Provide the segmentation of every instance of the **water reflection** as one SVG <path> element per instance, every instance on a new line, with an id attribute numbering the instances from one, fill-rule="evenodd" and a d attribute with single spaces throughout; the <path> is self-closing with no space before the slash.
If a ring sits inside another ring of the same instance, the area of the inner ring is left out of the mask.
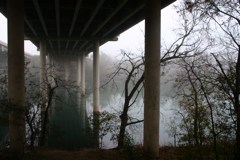
<path id="1" fill-rule="evenodd" d="M 50 110 L 49 122 L 48 145 L 49 147 L 69 149 L 73 148 L 88 147 L 92 147 L 94 144 L 93 138 L 93 134 L 89 124 L 88 119 L 86 112 L 86 98 L 81 96 L 76 90 L 67 91 L 63 88 L 59 88 L 56 93 L 56 97 L 57 97 L 54 101 L 53 105 Z"/>
<path id="2" fill-rule="evenodd" d="M 63 88 L 59 88 L 56 95 L 57 97 L 53 104 L 53 106 L 50 110 L 49 123 L 49 127 L 48 146 L 58 148 L 62 148 L 64 149 L 69 148 L 92 147 L 96 147 L 98 140 L 95 132 L 95 137 L 94 132 L 89 123 L 88 118 L 93 112 L 92 107 L 92 97 L 91 93 L 88 97 L 83 97 L 75 90 L 70 91 L 72 92 L 67 91 Z M 100 101 L 101 111 L 107 111 L 111 113 L 119 114 L 123 107 L 124 99 L 121 92 L 113 92 L 111 88 L 106 88 L 100 91 Z M 170 106 L 174 105 L 171 99 L 168 96 L 167 98 L 161 97 L 162 102 L 161 105 L 161 111 L 160 134 L 160 142 L 163 146 L 169 143 L 173 140 L 168 137 L 168 133 L 166 132 L 168 125 L 168 119 L 172 113 L 168 110 Z M 143 119 L 143 95 L 140 95 L 138 99 L 132 108 L 128 113 L 135 118 L 139 119 Z M 143 124 L 139 124 L 134 130 L 128 130 L 132 137 L 135 141 L 135 143 L 141 144 L 143 141 Z M 112 135 L 108 134 L 103 139 L 103 144 L 104 148 L 111 148 L 117 146 L 110 140 Z"/>

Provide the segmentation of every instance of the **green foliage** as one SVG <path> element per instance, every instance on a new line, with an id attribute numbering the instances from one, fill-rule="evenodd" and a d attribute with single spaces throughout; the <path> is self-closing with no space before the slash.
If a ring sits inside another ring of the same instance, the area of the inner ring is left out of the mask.
<path id="1" fill-rule="evenodd" d="M 222 66 L 218 66 L 213 59 L 217 58 L 211 55 L 207 56 L 206 55 L 182 60 L 179 63 L 180 71 L 177 78 L 176 85 L 178 90 L 177 95 L 179 102 L 179 109 L 175 109 L 176 114 L 174 118 L 176 123 L 177 116 L 179 120 L 176 125 L 171 124 L 170 134 L 175 137 L 175 144 L 189 146 L 194 146 L 197 152 L 201 152 L 203 146 L 208 146 L 212 149 L 213 155 L 209 158 L 213 159 L 217 159 L 220 157 L 227 157 L 233 154 L 230 150 L 226 149 L 224 155 L 221 155 L 224 147 L 229 145 L 221 145 L 224 143 L 231 143 L 235 138 L 236 122 L 235 124 L 236 118 L 234 110 L 234 105 L 230 95 L 234 95 L 230 85 L 228 85 L 227 81 L 234 83 L 234 75 L 231 69 L 235 64 L 233 59 L 225 57 L 217 57 L 219 61 L 221 61 Z M 193 153 L 183 155 L 183 159 L 195 159 L 198 157 Z M 232 75 L 227 77 L 230 79 L 226 79 L 225 75 Z M 229 147 L 233 145 L 232 143 Z"/>
<path id="2" fill-rule="evenodd" d="M 104 147 L 103 144 L 103 139 L 107 134 L 111 134 L 111 140 L 117 141 L 116 140 L 116 134 L 118 130 L 117 120 L 117 115 L 113 113 L 110 113 L 106 111 L 99 113 L 98 120 L 99 121 L 94 121 L 94 115 L 92 114 L 88 117 L 90 123 L 93 129 L 95 127 L 99 128 L 99 132 L 100 148 Z M 99 123 L 96 123 L 97 122 Z"/>
<path id="3" fill-rule="evenodd" d="M 123 150 L 127 153 L 128 157 L 128 159 L 133 160 L 138 160 L 143 156 L 143 152 L 137 148 L 134 144 L 134 140 L 128 132 L 125 132 L 125 137 L 124 139 L 125 143 L 124 141 L 124 146 Z"/>

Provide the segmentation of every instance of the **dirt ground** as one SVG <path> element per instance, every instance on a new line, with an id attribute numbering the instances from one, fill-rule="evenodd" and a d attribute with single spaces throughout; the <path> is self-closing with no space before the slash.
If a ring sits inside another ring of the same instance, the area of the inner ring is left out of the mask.
<path id="1" fill-rule="evenodd" d="M 112 149 L 88 149 L 68 150 L 63 150 L 44 148 L 35 148 L 30 150 L 26 148 L 24 160 L 142 160 L 147 158 L 145 156 L 144 158 L 143 149 L 141 148 L 128 148 L 120 150 Z M 159 160 L 174 160 L 172 157 L 172 153 L 168 151 L 170 150 L 168 149 L 164 149 L 166 150 L 162 150 L 162 152 L 169 152 L 170 154 L 163 153 L 166 154 Z M 6 150 L 0 153 L 0 160 L 8 160 L 10 156 L 8 151 Z"/>
<path id="2" fill-rule="evenodd" d="M 120 149 L 122 150 L 112 149 L 91 149 L 87 148 L 74 150 L 63 150 L 46 148 L 42 148 L 26 149 L 25 153 L 24 160 L 144 160 L 148 159 L 144 153 L 142 147 L 129 147 L 131 148 Z M 214 155 L 209 147 L 205 147 L 201 150 L 191 147 L 160 147 L 160 155 L 159 160 L 194 160 L 203 159 L 214 160 Z M 9 155 L 9 151 L 5 149 L 6 150 L 0 150 L 0 160 L 10 160 L 11 155 Z M 229 159 L 229 160 L 233 159 L 231 154 L 222 154 L 220 159 Z"/>

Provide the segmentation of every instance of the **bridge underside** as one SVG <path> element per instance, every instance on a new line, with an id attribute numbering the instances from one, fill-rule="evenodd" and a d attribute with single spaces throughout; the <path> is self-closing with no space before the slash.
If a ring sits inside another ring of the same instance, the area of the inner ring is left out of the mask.
<path id="1" fill-rule="evenodd" d="M 99 41 L 100 45 L 110 40 L 114 40 L 119 34 L 141 21 L 145 18 L 145 12 L 146 0 L 73 0 L 24 0 L 25 5 L 24 10 L 24 38 L 32 41 L 36 46 L 40 47 L 40 40 L 47 40 L 46 46 L 49 53 L 52 54 L 75 54 L 77 55 L 83 52 L 88 53 L 93 51 L 93 41 Z M 8 18 L 7 7 L 7 0 L 0 0 L 0 12 Z M 175 0 L 160 0 L 157 5 L 162 8 L 166 7 Z"/>

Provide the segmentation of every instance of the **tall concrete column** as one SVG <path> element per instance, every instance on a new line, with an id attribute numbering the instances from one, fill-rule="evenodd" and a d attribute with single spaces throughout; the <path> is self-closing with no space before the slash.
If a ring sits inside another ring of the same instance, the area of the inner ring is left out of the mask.
<path id="1" fill-rule="evenodd" d="M 82 53 L 81 58 L 81 95 L 84 96 L 85 96 L 85 55 L 86 54 Z"/>
<path id="2" fill-rule="evenodd" d="M 46 89 L 47 83 L 47 75 L 46 71 L 47 73 L 46 64 L 46 41 L 40 41 L 40 88 L 41 104 L 41 111 L 44 112 L 46 108 L 46 101 L 47 87 Z"/>
<path id="3" fill-rule="evenodd" d="M 77 66 L 78 64 L 77 73 L 78 71 L 77 76 L 77 86 L 80 86 L 81 84 L 81 56 L 78 56 Z"/>
<path id="4" fill-rule="evenodd" d="M 49 53 L 47 56 L 47 63 L 46 67 L 47 75 L 47 81 L 50 83 L 52 83 L 52 78 L 51 73 L 52 75 L 51 64 L 51 57 Z"/>
<path id="5" fill-rule="evenodd" d="M 78 95 L 77 98 L 78 106 L 81 111 L 82 104 L 81 106 L 81 99 L 82 101 L 81 96 L 81 56 L 78 56 L 77 59 L 77 67 L 78 65 L 77 70 L 77 76 L 76 80 L 77 84 L 76 85 L 78 86 L 77 95 Z"/>
<path id="6" fill-rule="evenodd" d="M 93 112 L 100 112 L 99 101 L 99 42 L 97 42 L 96 41 L 94 50 L 93 55 Z"/>
<path id="7" fill-rule="evenodd" d="M 53 65 L 53 56 L 49 53 L 48 52 L 47 60 L 47 64 L 48 68 L 51 68 Z"/>
<path id="8" fill-rule="evenodd" d="M 41 128 L 43 132 L 41 132 L 39 143 L 40 146 L 44 146 L 46 143 L 47 138 L 46 134 L 47 130 L 47 122 L 46 122 L 48 117 L 46 117 L 46 112 L 47 94 L 47 78 L 46 61 L 46 41 L 40 41 L 40 87 L 41 109 Z"/>
<path id="9" fill-rule="evenodd" d="M 99 102 L 99 42 L 95 42 L 94 50 L 93 55 L 93 131 L 95 140 L 95 144 L 98 149 L 99 146 L 99 115 L 100 111 Z"/>
<path id="10" fill-rule="evenodd" d="M 48 70 L 47 68 L 48 74 L 48 81 L 51 85 L 51 89 L 52 88 L 57 84 L 55 84 L 54 75 L 55 77 L 54 72 L 54 68 L 53 55 L 49 53 L 48 52 L 47 61 L 47 66 Z M 54 113 L 55 99 L 56 98 L 52 97 L 50 106 L 51 105 L 49 109 L 49 113 L 48 116 L 50 122 L 52 120 L 49 118 L 53 117 Z M 48 135 L 46 139 L 49 137 Z"/>
<path id="11" fill-rule="evenodd" d="M 52 55 L 48 54 L 47 59 L 47 71 L 48 73 L 47 74 L 48 82 L 51 83 L 51 87 L 53 84 L 53 80 L 54 82 L 53 77 L 53 62 Z"/>
<path id="12" fill-rule="evenodd" d="M 145 151 L 150 155 L 150 159 L 157 159 L 159 156 L 159 121 L 160 115 L 159 117 L 160 111 L 160 13 L 160 9 L 159 0 L 146 0 L 145 27 L 145 73 L 144 96 L 144 147 Z"/>
<path id="13" fill-rule="evenodd" d="M 70 75 L 69 70 L 69 66 L 68 62 L 69 64 L 69 59 L 65 58 L 64 65 L 64 79 L 66 82 L 70 80 L 69 77 Z"/>
<path id="14" fill-rule="evenodd" d="M 69 59 L 65 58 L 64 63 L 64 79 L 67 85 L 68 83 L 69 85 L 70 76 L 69 78 L 70 74 L 69 63 Z M 69 102 L 69 93 L 67 89 L 65 89 L 65 102 L 68 106 Z"/>
<path id="15" fill-rule="evenodd" d="M 82 97 L 80 101 L 80 108 L 81 106 L 80 111 L 80 118 L 79 116 L 81 123 L 81 128 L 80 128 L 82 133 L 83 133 L 84 136 L 87 132 L 86 131 L 88 125 L 88 121 L 86 119 L 86 98 L 84 97 Z"/>
<path id="16" fill-rule="evenodd" d="M 10 107 L 9 120 L 9 125 L 10 145 L 11 155 L 14 156 L 13 159 L 22 159 L 24 154 L 25 134 L 25 98 L 24 75 L 24 0 L 8 0 L 7 3 L 8 30 L 8 98 Z"/>
<path id="17" fill-rule="evenodd" d="M 82 134 L 83 132 L 83 136 L 85 134 L 86 124 L 85 126 L 86 106 L 86 101 L 85 97 L 83 97 L 81 98 L 82 93 L 81 82 L 82 75 L 81 72 L 81 67 L 82 55 L 80 56 L 79 54 L 77 61 L 77 67 L 78 65 L 77 74 L 77 86 L 79 87 L 77 100 L 79 109 L 80 116 L 79 118 L 81 122 L 81 129 L 80 127 Z"/>

